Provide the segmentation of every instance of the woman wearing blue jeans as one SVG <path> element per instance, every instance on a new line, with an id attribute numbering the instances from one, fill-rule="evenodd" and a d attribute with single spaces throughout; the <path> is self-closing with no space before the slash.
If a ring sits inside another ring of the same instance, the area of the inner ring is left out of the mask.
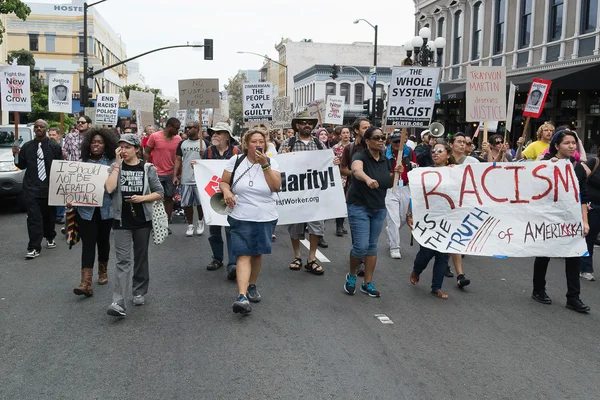
<path id="1" fill-rule="evenodd" d="M 379 128 L 372 126 L 366 130 L 364 137 L 368 149 L 356 153 L 351 162 L 352 182 L 347 197 L 348 217 L 352 238 L 352 246 L 350 254 L 350 270 L 346 277 L 343 291 L 352 296 L 356 290 L 357 269 L 363 258 L 365 263 L 365 275 L 360 290 L 371 297 L 380 297 L 380 292 L 375 289 L 372 279 L 377 259 L 378 239 L 383 227 L 386 215 L 385 197 L 387 189 L 393 185 L 394 173 L 402 173 L 402 162 L 393 172 L 391 160 L 386 158 L 384 148 L 386 137 Z"/>

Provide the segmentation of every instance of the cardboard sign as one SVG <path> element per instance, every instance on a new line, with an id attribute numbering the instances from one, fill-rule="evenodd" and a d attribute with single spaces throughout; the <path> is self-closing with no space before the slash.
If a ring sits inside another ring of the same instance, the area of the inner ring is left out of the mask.
<path id="1" fill-rule="evenodd" d="M 219 108 L 220 104 L 219 82 L 218 79 L 190 79 L 186 80 L 179 80 L 179 103 L 181 109 L 194 109 L 215 108 Z"/>
<path id="2" fill-rule="evenodd" d="M 333 154 L 329 151 L 316 150 L 273 155 L 279 164 L 282 181 L 282 186 L 276 201 L 276 206 L 279 214 L 278 225 L 283 225 L 343 217 L 347 215 L 346 207 L 340 207 L 345 201 L 339 168 L 333 165 Z M 199 192 L 205 220 L 210 225 L 227 226 L 226 216 L 216 213 L 209 204 L 212 196 L 220 191 L 219 184 L 228 160 L 200 160 L 194 167 L 195 179 Z"/>
<path id="3" fill-rule="evenodd" d="M 116 126 L 118 118 L 119 95 L 115 94 L 101 93 L 97 95 L 96 112 L 95 119 L 96 117 L 96 124 L 103 125 Z"/>
<path id="4" fill-rule="evenodd" d="M 272 87 L 270 82 L 264 82 L 260 83 L 243 83 L 243 114 L 244 122 L 271 121 L 273 120 L 273 106 Z"/>
<path id="5" fill-rule="evenodd" d="M 322 123 L 322 119 L 326 112 L 326 104 L 325 99 L 320 99 L 313 102 L 308 103 L 306 106 L 307 110 L 309 114 L 310 118 L 318 119 L 320 123 Z"/>
<path id="6" fill-rule="evenodd" d="M 288 97 L 279 97 L 274 100 L 273 111 L 273 125 L 278 126 L 284 127 L 289 125 L 293 117 L 293 111 Z"/>
<path id="7" fill-rule="evenodd" d="M 493 121 L 506 121 L 506 70 L 504 66 L 494 67 L 467 66 L 466 91 L 466 122 Z"/>
<path id="8" fill-rule="evenodd" d="M 345 98 L 345 96 L 328 96 L 327 99 L 326 108 L 324 116 L 324 123 L 339 125 L 343 124 Z"/>
<path id="9" fill-rule="evenodd" d="M 0 67 L 0 83 L 1 107 L 2 111 L 31 112 L 30 76 L 30 68 L 26 66 L 9 65 Z"/>
<path id="10" fill-rule="evenodd" d="M 136 111 L 136 116 L 138 123 L 138 133 L 143 135 L 143 132 L 146 126 L 151 125 L 155 126 L 154 116 L 153 112 L 138 111 L 137 113 Z"/>
<path id="11" fill-rule="evenodd" d="M 49 111 L 53 112 L 72 113 L 72 90 L 73 76 L 69 74 L 52 74 L 49 76 L 48 87 L 48 107 Z"/>
<path id="12" fill-rule="evenodd" d="M 506 131 L 511 132 L 512 132 L 512 124 L 514 108 L 515 95 L 516 91 L 516 85 L 514 85 L 511 81 L 510 86 L 507 106 L 506 127 Z"/>
<path id="13" fill-rule="evenodd" d="M 204 131 L 208 130 L 207 129 L 210 125 L 210 120 L 212 116 L 212 109 L 203 109 L 202 112 L 202 130 Z"/>
<path id="14" fill-rule="evenodd" d="M 535 78 L 532 83 L 525 106 L 525 108 L 523 112 L 523 116 L 528 117 L 539 118 L 543 110 L 550 88 L 552 82 L 550 80 L 546 80 Z"/>
<path id="15" fill-rule="evenodd" d="M 154 112 L 154 103 L 155 97 L 154 93 L 131 90 L 129 93 L 128 108 L 137 111 Z"/>
<path id="16" fill-rule="evenodd" d="M 421 246 L 447 253 L 468 254 L 502 258 L 509 257 L 578 257 L 588 253 L 583 230 L 579 184 L 572 164 L 564 159 L 558 162 L 496 163 L 463 164 L 452 167 L 412 169 L 409 177 L 414 225 L 413 236 Z"/>
<path id="17" fill-rule="evenodd" d="M 177 116 L 177 112 L 179 109 L 179 104 L 176 102 L 169 102 L 169 112 L 168 114 L 169 118 L 172 118 Z"/>
<path id="18" fill-rule="evenodd" d="M 93 163 L 69 161 L 57 160 L 53 160 L 50 171 L 49 194 L 48 204 L 52 206 L 63 206 L 69 203 L 75 206 L 84 206 L 99 207 L 103 205 L 104 189 L 104 185 L 108 175 L 108 166 Z"/>
<path id="19" fill-rule="evenodd" d="M 186 110 L 178 110 L 176 113 L 176 118 L 179 120 L 180 124 L 180 131 L 183 131 L 186 123 Z"/>
<path id="20" fill-rule="evenodd" d="M 185 124 L 186 124 L 190 122 L 196 122 L 200 123 L 200 110 L 198 109 L 188 109 L 186 110 L 185 111 Z"/>
<path id="21" fill-rule="evenodd" d="M 439 68 L 415 67 L 394 67 L 392 70 L 392 79 L 390 85 L 390 93 L 388 98 L 387 117 L 386 124 L 396 127 L 403 127 L 407 128 L 416 127 L 429 127 L 434 110 L 439 77 Z"/>

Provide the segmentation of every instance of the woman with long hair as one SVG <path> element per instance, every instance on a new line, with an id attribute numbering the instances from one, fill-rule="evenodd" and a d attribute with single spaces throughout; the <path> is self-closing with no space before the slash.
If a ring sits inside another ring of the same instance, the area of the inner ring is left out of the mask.
<path id="1" fill-rule="evenodd" d="M 267 130 L 259 128 L 251 128 L 242 139 L 242 154 L 230 159 L 223 174 L 220 186 L 226 204 L 231 209 L 227 219 L 230 226 L 232 252 L 237 258 L 236 270 L 238 289 L 238 295 L 232 307 L 234 313 L 248 314 L 252 309 L 249 302 L 257 303 L 262 300 L 256 285 L 264 254 L 271 254 L 272 237 L 278 218 L 278 213 L 275 205 L 276 195 L 281 186 L 281 176 L 277 162 L 266 155 L 266 146 L 268 142 Z"/>
<path id="2" fill-rule="evenodd" d="M 420 275 L 424 270 L 432 258 L 435 258 L 432 277 L 431 294 L 441 299 L 447 299 L 448 295 L 441 290 L 448 262 L 449 255 L 445 253 L 422 246 L 421 247 L 415 258 L 413 269 L 409 278 L 412 285 L 416 285 L 419 281 Z M 444 142 L 437 142 L 432 150 L 433 167 L 438 168 L 456 164 L 452 154 L 452 150 L 451 146 Z M 407 214 L 407 223 L 412 231 L 413 227 L 413 220 L 412 211 L 410 205 Z"/>
<path id="3" fill-rule="evenodd" d="M 104 285 L 108 283 L 107 267 L 110 253 L 110 232 L 113 224 L 111 196 L 105 191 L 104 193 L 102 207 L 92 207 L 78 206 L 76 212 L 77 221 L 79 228 L 79 233 L 82 243 L 81 268 L 81 280 L 80 285 L 73 289 L 74 294 L 89 297 L 93 295 L 92 283 L 93 269 L 96 256 L 96 247 L 98 251 L 98 285 Z M 86 131 L 83 135 L 81 150 L 82 162 L 108 166 L 114 163 L 117 144 L 117 137 L 113 130 L 105 129 L 92 129 Z M 67 202 L 66 207 L 71 209 L 71 204 Z"/>
<path id="4" fill-rule="evenodd" d="M 327 148 L 331 148 L 329 138 L 329 134 L 326 128 L 317 128 L 313 133 L 315 137 L 323 143 L 326 147 Z"/>
<path id="5" fill-rule="evenodd" d="M 573 155 L 577 147 L 578 138 L 576 133 L 567 128 L 562 129 L 558 129 L 552 138 L 549 147 L 549 152 L 543 159 L 555 162 L 562 159 L 572 161 L 575 174 L 579 182 L 583 225 L 583 232 L 586 237 L 589 233 L 587 195 L 587 176 L 584 167 L 579 163 L 575 162 Z M 586 313 L 590 311 L 590 307 L 584 304 L 580 299 L 580 271 L 581 257 L 565 257 L 565 271 L 567 283 L 567 298 L 566 307 L 575 311 L 582 313 Z M 550 258 L 546 257 L 536 257 L 534 262 L 533 285 L 532 298 L 537 301 L 543 304 L 551 304 L 552 302 L 546 291 L 546 274 Z"/>
<path id="6" fill-rule="evenodd" d="M 341 160 L 342 158 L 345 147 L 351 143 L 350 138 L 351 136 L 349 127 L 343 126 L 345 127 L 336 127 L 336 132 L 340 128 L 339 136 L 339 140 L 332 148 L 335 156 Z M 344 226 L 344 222 L 345 218 L 336 218 L 336 236 L 342 236 L 348 233 Z M 347 184 L 346 186 L 347 177 L 341 174 L 342 186 L 346 192 Z"/>

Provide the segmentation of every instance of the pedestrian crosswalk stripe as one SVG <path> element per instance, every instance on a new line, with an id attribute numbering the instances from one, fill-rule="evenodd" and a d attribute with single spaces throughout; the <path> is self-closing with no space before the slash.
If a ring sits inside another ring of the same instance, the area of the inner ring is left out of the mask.
<path id="1" fill-rule="evenodd" d="M 383 314 L 375 314 L 375 316 L 381 323 L 386 324 L 393 324 L 393 322 L 387 315 Z"/>
<path id="2" fill-rule="evenodd" d="M 330 261 L 325 255 L 318 250 L 316 252 L 316 256 L 318 260 L 324 263 L 329 263 Z M 300 241 L 306 248 L 310 250 L 310 244 L 308 240 L 304 239 Z"/>

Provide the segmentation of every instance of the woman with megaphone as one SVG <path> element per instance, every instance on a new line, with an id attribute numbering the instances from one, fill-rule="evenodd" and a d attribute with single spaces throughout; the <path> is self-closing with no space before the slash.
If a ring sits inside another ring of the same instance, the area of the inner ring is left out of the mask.
<path id="1" fill-rule="evenodd" d="M 278 213 L 275 205 L 276 195 L 281 186 L 281 177 L 277 162 L 267 157 L 265 153 L 268 131 L 262 128 L 251 128 L 242 139 L 242 154 L 230 159 L 223 174 L 220 187 L 225 203 L 231 210 L 227 218 L 231 231 L 231 244 L 233 253 L 237 258 L 236 270 L 239 295 L 233 305 L 233 312 L 246 314 L 252 311 L 249 302 L 259 303 L 261 299 L 256 284 L 261 267 L 263 254 L 271 254 L 272 237 L 278 218 Z"/>

